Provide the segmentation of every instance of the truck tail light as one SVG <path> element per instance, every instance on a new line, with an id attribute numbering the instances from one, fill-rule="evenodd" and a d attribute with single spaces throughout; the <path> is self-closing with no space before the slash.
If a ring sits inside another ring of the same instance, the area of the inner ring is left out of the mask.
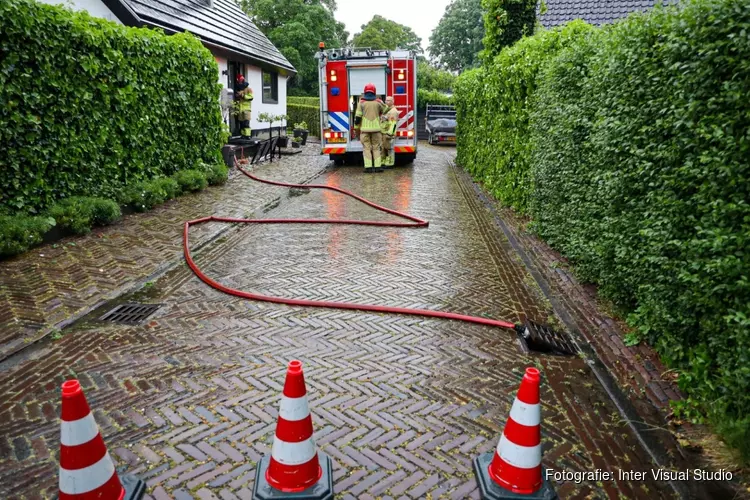
<path id="1" fill-rule="evenodd" d="M 400 130 L 402 131 L 397 131 L 397 136 L 400 137 L 406 137 L 410 138 L 414 136 L 414 131 L 412 130 Z"/>
<path id="2" fill-rule="evenodd" d="M 337 74 L 336 70 L 330 70 L 330 81 L 333 82 L 337 81 Z"/>
<path id="3" fill-rule="evenodd" d="M 324 137 L 326 141 L 333 142 L 346 142 L 346 132 L 335 132 L 329 129 L 324 131 Z"/>

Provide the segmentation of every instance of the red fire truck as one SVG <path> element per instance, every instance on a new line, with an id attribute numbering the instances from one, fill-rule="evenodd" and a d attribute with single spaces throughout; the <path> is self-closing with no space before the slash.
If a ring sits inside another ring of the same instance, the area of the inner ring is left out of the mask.
<path id="1" fill-rule="evenodd" d="M 354 122 L 357 106 L 367 83 L 373 83 L 376 87 L 378 95 L 384 102 L 387 95 L 393 96 L 394 104 L 399 111 L 399 120 L 393 143 L 396 160 L 399 164 L 412 162 L 416 158 L 417 148 L 416 114 L 417 78 L 417 62 L 415 52 L 404 50 L 376 50 L 365 48 L 326 49 L 321 42 L 320 51 L 316 56 L 319 64 L 319 74 L 322 154 L 326 154 L 339 166 L 362 158 L 363 147 L 354 129 Z"/>

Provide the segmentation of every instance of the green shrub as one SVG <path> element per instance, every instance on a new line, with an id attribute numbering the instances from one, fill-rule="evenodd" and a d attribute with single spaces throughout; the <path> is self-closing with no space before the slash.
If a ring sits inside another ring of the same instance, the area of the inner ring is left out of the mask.
<path id="1" fill-rule="evenodd" d="M 308 125 L 310 134 L 316 136 L 320 134 L 320 109 L 318 105 L 314 106 L 299 104 L 287 104 L 287 114 L 289 118 L 288 123 L 292 124 L 297 123 L 306 122 Z"/>
<path id="2" fill-rule="evenodd" d="M 119 200 L 122 204 L 127 205 L 139 212 L 145 212 L 165 202 L 178 196 L 182 191 L 179 183 L 174 178 L 158 178 L 128 186 L 123 192 Z"/>
<path id="3" fill-rule="evenodd" d="M 220 160 L 222 125 L 219 104 L 218 66 L 210 52 L 191 34 L 165 35 L 154 30 L 131 28 L 78 12 L 29 0 L 6 0 L 0 3 L 0 100 L 3 111 L 0 116 L 0 204 L 12 213 L 42 211 L 61 199 L 73 196 L 91 196 L 112 198 L 128 184 L 160 176 L 168 176 L 201 160 L 209 163 Z"/>
<path id="4" fill-rule="evenodd" d="M 176 198 L 182 194 L 184 190 L 179 182 L 174 178 L 158 178 L 145 183 L 150 190 L 161 193 L 166 201 Z"/>
<path id="5" fill-rule="evenodd" d="M 716 419 L 720 422 L 717 426 L 717 430 L 727 444 L 738 452 L 740 463 L 750 464 L 750 415 L 736 420 L 724 418 L 720 416 Z"/>
<path id="6" fill-rule="evenodd" d="M 57 224 L 71 230 L 76 234 L 85 234 L 89 232 L 93 226 L 102 226 L 110 224 L 116 220 L 121 216 L 120 208 L 116 202 L 107 199 L 84 197 L 72 197 L 61 201 L 54 205 L 49 211 L 49 215 L 54 218 Z"/>
<path id="7" fill-rule="evenodd" d="M 533 103 L 537 75 L 541 68 L 563 48 L 569 45 L 594 28 L 581 21 L 574 21 L 561 28 L 542 32 L 532 37 L 525 38 L 511 47 L 506 48 L 489 64 L 481 68 L 463 73 L 456 81 L 457 133 L 457 161 L 482 183 L 503 203 L 514 208 L 522 213 L 526 212 L 531 188 L 529 173 L 531 157 L 528 122 L 530 109 Z"/>
<path id="8" fill-rule="evenodd" d="M 203 190 L 208 186 L 207 178 L 205 173 L 198 170 L 194 170 L 184 170 L 176 173 L 173 177 L 183 192 L 195 192 Z"/>
<path id="9" fill-rule="evenodd" d="M 454 104 L 454 100 L 452 96 L 447 95 L 438 91 L 422 89 L 417 89 L 417 109 L 420 111 L 426 111 L 426 104 L 441 105 L 450 105 Z"/>
<path id="10" fill-rule="evenodd" d="M 14 216 L 0 215 L 0 257 L 7 257 L 23 253 L 30 248 L 39 244 L 43 241 L 44 234 L 55 225 L 55 220 L 49 217 L 18 215 Z"/>
<path id="11" fill-rule="evenodd" d="M 217 163 L 219 162 L 208 165 L 204 165 L 205 171 L 206 179 L 209 185 L 221 185 L 227 182 L 229 169 L 225 163 Z"/>

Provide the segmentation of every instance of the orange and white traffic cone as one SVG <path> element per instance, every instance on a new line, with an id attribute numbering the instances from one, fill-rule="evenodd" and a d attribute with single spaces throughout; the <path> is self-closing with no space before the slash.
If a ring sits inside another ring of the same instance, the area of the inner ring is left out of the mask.
<path id="1" fill-rule="evenodd" d="M 330 458 L 317 450 L 313 438 L 313 429 L 301 362 L 294 360 L 289 363 L 283 392 L 271 455 L 262 458 L 257 467 L 253 496 L 253 500 L 262 500 L 273 499 L 277 500 L 301 498 L 308 500 L 333 500 L 333 481 Z"/>
<path id="2" fill-rule="evenodd" d="M 59 500 L 138 500 L 145 494 L 145 482 L 131 475 L 123 475 L 121 479 L 117 473 L 78 380 L 69 380 L 62 384 L 61 435 L 61 444 L 59 482 Z"/>
<path id="3" fill-rule="evenodd" d="M 535 368 L 527 368 L 502 435 L 495 452 L 482 455 L 474 460 L 474 468 L 481 494 L 482 500 L 519 499 L 517 498 L 553 500 L 559 498 L 548 480 L 543 479 L 541 463 L 542 455 L 540 422 L 540 371 Z"/>

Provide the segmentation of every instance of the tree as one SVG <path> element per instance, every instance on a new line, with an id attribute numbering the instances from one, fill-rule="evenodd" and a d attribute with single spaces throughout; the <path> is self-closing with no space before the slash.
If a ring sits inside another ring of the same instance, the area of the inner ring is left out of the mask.
<path id="1" fill-rule="evenodd" d="M 418 61 L 417 84 L 419 89 L 439 91 L 452 91 L 453 86 L 456 76 L 447 71 L 436 68 L 425 61 Z"/>
<path id="2" fill-rule="evenodd" d="M 248 14 L 251 19 L 297 70 L 298 74 L 289 82 L 289 95 L 318 95 L 318 78 L 317 61 L 313 58 L 318 49 L 318 43 L 322 41 L 329 47 L 345 47 L 348 35 L 343 24 L 335 20 L 334 13 L 336 6 L 335 0 L 240 0 L 240 6 Z"/>
<path id="3" fill-rule="evenodd" d="M 505 47 L 512 45 L 524 36 L 533 34 L 536 22 L 536 10 L 537 0 L 481 0 L 482 7 L 485 11 L 484 16 L 485 36 L 483 40 L 484 49 L 480 57 L 491 61 Z"/>
<path id="4" fill-rule="evenodd" d="M 398 48 L 412 50 L 418 54 L 422 54 L 421 40 L 412 29 L 408 27 L 387 19 L 376 14 L 367 24 L 361 26 L 362 31 L 354 35 L 352 44 L 356 47 L 369 47 L 373 49 L 389 50 L 393 50 Z"/>
<path id="5" fill-rule="evenodd" d="M 430 37 L 429 53 L 439 66 L 446 69 L 459 72 L 479 65 L 479 54 L 482 49 L 482 40 L 485 34 L 483 12 L 481 5 L 481 0 L 455 0 L 448 5 L 442 18 Z"/>

